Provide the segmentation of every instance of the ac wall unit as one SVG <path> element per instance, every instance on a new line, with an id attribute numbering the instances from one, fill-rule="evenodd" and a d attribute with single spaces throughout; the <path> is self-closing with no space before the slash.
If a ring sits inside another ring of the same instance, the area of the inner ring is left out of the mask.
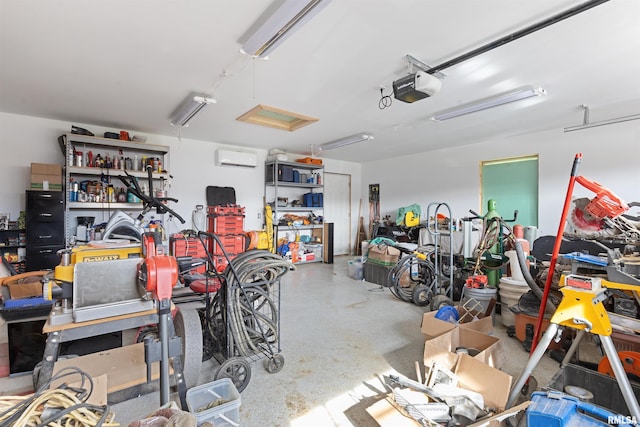
<path id="1" fill-rule="evenodd" d="M 256 153 L 250 152 L 237 151 L 221 149 L 218 149 L 216 153 L 216 165 L 226 165 L 248 167 L 257 167 L 257 157 Z"/>

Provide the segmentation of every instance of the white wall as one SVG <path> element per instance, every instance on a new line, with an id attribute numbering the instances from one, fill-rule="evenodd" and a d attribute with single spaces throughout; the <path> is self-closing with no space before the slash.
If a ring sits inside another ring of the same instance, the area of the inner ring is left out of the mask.
<path id="1" fill-rule="evenodd" d="M 363 165 L 362 191 L 366 196 L 369 184 L 380 183 L 381 213 L 383 217 L 388 214 L 395 220 L 397 208 L 416 203 L 420 204 L 424 215 L 430 202 L 446 202 L 451 208 L 453 217 L 463 217 L 468 215 L 469 208 L 483 214 L 487 208 L 480 206 L 480 161 L 535 154 L 539 154 L 539 225 L 540 235 L 556 235 L 574 158 L 577 153 L 584 154 L 577 174 L 600 183 L 628 202 L 640 200 L 640 169 L 638 165 L 640 150 L 640 121 L 628 122 L 567 133 L 560 130 L 504 138 L 477 144 L 367 163 Z M 593 197 L 593 193 L 576 184 L 573 197 Z"/>
<path id="2" fill-rule="evenodd" d="M 245 230 L 263 229 L 264 162 L 267 154 L 266 150 L 254 149 L 258 156 L 258 167 L 250 168 L 214 165 L 216 148 L 228 146 L 212 142 L 149 134 L 128 130 L 130 135 L 146 135 L 148 143 L 170 146 L 169 161 L 165 167 L 173 177 L 168 195 L 179 199 L 178 203 L 169 206 L 186 219 L 186 224 L 167 224 L 168 232 L 175 232 L 185 228 L 192 228 L 191 214 L 197 204 L 206 205 L 206 186 L 235 187 L 238 205 L 246 207 Z M 9 212 L 13 220 L 25 206 L 25 191 L 30 185 L 30 162 L 64 164 L 64 157 L 56 139 L 61 135 L 70 132 L 72 124 L 83 127 L 100 136 L 106 131 L 120 132 L 119 128 L 104 128 L 88 124 L 66 122 L 12 114 L 0 113 L 0 135 L 3 153 L 0 157 L 0 199 L 0 212 Z M 331 172 L 352 174 L 354 191 L 352 196 L 356 207 L 360 196 L 361 179 L 359 163 L 326 160 L 324 169 Z M 95 210 L 96 222 L 107 221 Z M 290 154 L 290 161 L 297 157 Z"/>
<path id="3" fill-rule="evenodd" d="M 424 213 L 429 202 L 447 202 L 450 206 L 454 217 L 467 216 L 468 210 L 485 211 L 480 205 L 480 161 L 538 153 L 540 173 L 539 226 L 541 234 L 556 234 L 574 156 L 581 151 L 583 158 L 578 173 L 605 186 L 627 201 L 640 201 L 638 160 L 640 152 L 640 120 L 564 134 L 559 130 L 500 139 L 477 144 L 362 164 L 326 159 L 324 170 L 352 175 L 352 236 L 356 235 L 358 202 L 363 199 L 363 215 L 368 222 L 368 184 L 380 183 L 382 216 L 389 213 L 393 219 L 398 208 L 415 203 L 421 204 Z M 258 219 L 258 213 L 262 214 L 265 150 L 254 150 L 258 155 L 258 167 L 254 169 L 215 166 L 215 150 L 222 145 L 217 143 L 146 134 L 149 143 L 171 146 L 168 169 L 173 176 L 170 193 L 180 201 L 172 207 L 188 221 L 185 225 L 169 225 L 169 232 L 192 227 L 190 217 L 196 204 L 206 204 L 205 188 L 210 185 L 235 187 L 238 204 L 246 207 L 245 230 L 263 229 L 263 218 Z M 63 163 L 64 159 L 57 141 L 58 136 L 70 130 L 72 124 L 84 127 L 99 135 L 108 130 L 97 126 L 0 113 L 0 134 L 3 152 L 0 158 L 0 211 L 10 213 L 13 220 L 24 208 L 25 190 L 29 187 L 30 162 Z M 573 196 L 593 196 L 590 192 L 577 185 Z M 137 132 L 129 130 L 131 136 Z"/>

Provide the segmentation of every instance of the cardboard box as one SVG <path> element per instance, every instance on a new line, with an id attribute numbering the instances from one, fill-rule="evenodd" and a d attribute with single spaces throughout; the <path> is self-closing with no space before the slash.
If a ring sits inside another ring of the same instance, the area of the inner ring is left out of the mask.
<path id="1" fill-rule="evenodd" d="M 372 416 L 379 426 L 384 427 L 422 427 L 423 425 L 412 419 L 406 414 L 392 400 L 392 396 L 378 401 L 366 409 L 367 413 Z M 532 403 L 528 401 L 498 414 L 469 425 L 469 427 L 508 427 L 507 420 L 517 415 L 525 410 Z"/>
<path id="2" fill-rule="evenodd" d="M 459 387 L 474 391 L 482 394 L 486 407 L 494 409 L 496 413 L 494 416 L 478 421 L 470 426 L 477 427 L 485 426 L 492 427 L 501 427 L 506 426 L 506 419 L 512 417 L 525 409 L 531 402 L 526 402 L 505 411 L 513 379 L 511 376 L 497 369 L 491 367 L 468 355 L 461 355 L 457 361 L 453 369 L 459 380 Z M 376 420 L 381 427 L 416 426 L 421 426 L 421 424 L 404 414 L 401 408 L 393 401 L 393 396 L 376 402 L 365 410 Z"/>
<path id="3" fill-rule="evenodd" d="M 449 370 L 453 370 L 461 355 L 456 353 L 457 348 L 462 347 L 479 351 L 473 358 L 494 368 L 499 369 L 502 367 L 502 344 L 501 339 L 472 330 L 463 328 L 455 328 L 448 332 L 425 342 L 424 353 L 424 363 L 425 367 L 430 368 L 432 362 L 436 361 Z"/>
<path id="4" fill-rule="evenodd" d="M 35 163 L 31 163 L 31 174 L 52 175 L 56 175 L 61 176 L 62 172 L 62 168 L 61 165 L 57 164 Z"/>
<path id="5" fill-rule="evenodd" d="M 62 168 L 60 164 L 31 163 L 31 189 L 44 190 L 44 181 L 48 182 L 48 190 L 62 190 Z"/>
<path id="6" fill-rule="evenodd" d="M 22 283 L 19 284 L 15 283 L 8 284 L 11 299 L 15 299 L 28 298 L 38 296 L 42 296 L 42 290 L 43 284 L 37 280 L 32 282 Z"/>
<path id="7" fill-rule="evenodd" d="M 421 325 L 421 330 L 426 341 L 444 334 L 458 327 L 474 330 L 489 335 L 493 333 L 493 324 L 491 316 L 485 317 L 483 313 L 474 312 L 470 312 L 460 306 L 456 306 L 460 319 L 458 323 L 452 323 L 435 318 L 437 311 L 428 312 L 423 314 Z"/>
<path id="8" fill-rule="evenodd" d="M 371 262 L 377 264 L 387 266 L 391 266 L 395 265 L 398 261 L 400 257 L 400 251 L 396 248 L 392 246 L 384 245 L 374 245 L 369 247 L 367 258 L 367 262 Z"/>

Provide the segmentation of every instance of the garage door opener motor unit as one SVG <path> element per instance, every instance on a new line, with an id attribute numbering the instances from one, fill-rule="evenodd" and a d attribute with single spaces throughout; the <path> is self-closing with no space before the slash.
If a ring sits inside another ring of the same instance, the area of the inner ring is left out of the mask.
<path id="1" fill-rule="evenodd" d="M 417 72 L 408 75 L 393 82 L 393 92 L 395 98 L 403 102 L 412 103 L 421 99 L 435 95 L 440 90 L 442 81 L 427 72 Z"/>

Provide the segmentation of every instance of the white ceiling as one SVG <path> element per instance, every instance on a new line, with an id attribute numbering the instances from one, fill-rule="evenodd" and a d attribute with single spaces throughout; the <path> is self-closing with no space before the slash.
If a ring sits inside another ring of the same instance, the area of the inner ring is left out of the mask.
<path id="1" fill-rule="evenodd" d="M 433 67 L 584 2 L 569 0 L 334 0 L 272 53 L 268 61 L 252 59 L 238 52 L 249 31 L 264 21 L 282 0 L 0 0 L 0 111 L 91 124 L 143 133 L 178 135 L 178 129 L 168 125 L 172 114 L 191 92 L 206 93 L 217 99 L 217 104 L 206 107 L 181 133 L 181 137 L 249 147 L 285 149 L 290 152 L 309 153 L 312 146 L 364 131 L 376 135 L 371 141 L 322 153 L 323 157 L 360 162 L 479 142 L 496 137 L 578 125 L 583 121 L 581 103 L 589 105 L 591 122 L 640 113 L 640 0 L 613 0 L 447 69 L 440 93 L 409 105 L 395 99 L 389 108 L 379 110 L 380 85 L 390 94 L 392 82 L 408 73 L 407 53 Z M 526 85 L 540 85 L 549 95 L 440 123 L 427 120 L 434 112 Z M 318 118 L 317 122 L 292 133 L 239 122 L 234 119 L 259 103 Z"/>

